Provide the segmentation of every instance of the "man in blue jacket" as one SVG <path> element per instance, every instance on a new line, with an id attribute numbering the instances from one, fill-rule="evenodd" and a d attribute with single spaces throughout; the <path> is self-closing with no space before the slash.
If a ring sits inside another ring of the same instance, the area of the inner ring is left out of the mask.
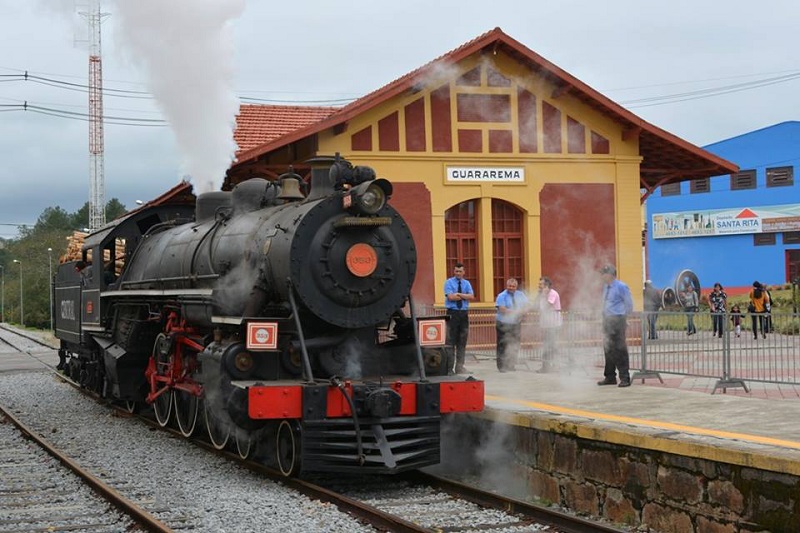
<path id="1" fill-rule="evenodd" d="M 604 379 L 598 382 L 598 385 L 617 385 L 616 374 L 619 373 L 619 387 L 629 387 L 631 383 L 629 371 L 629 356 L 626 339 L 627 315 L 633 311 L 633 303 L 630 290 L 627 285 L 616 278 L 616 268 L 612 265 L 607 265 L 600 270 L 603 280 L 603 317 L 604 351 L 605 358 Z"/>
<path id="2" fill-rule="evenodd" d="M 448 317 L 447 345 L 452 347 L 455 361 L 455 369 L 452 363 L 448 360 L 448 373 L 464 374 L 468 372 L 464 365 L 469 326 L 469 318 L 468 314 L 469 302 L 474 299 L 474 291 L 469 281 L 464 278 L 465 270 L 463 263 L 459 262 L 455 264 L 453 277 L 447 279 L 444 285 L 445 299 L 445 306 Z"/>

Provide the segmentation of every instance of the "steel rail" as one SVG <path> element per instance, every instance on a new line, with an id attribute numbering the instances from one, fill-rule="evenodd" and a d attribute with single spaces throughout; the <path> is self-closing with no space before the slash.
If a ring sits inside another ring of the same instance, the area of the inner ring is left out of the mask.
<path id="1" fill-rule="evenodd" d="M 515 499 L 490 492 L 458 482 L 419 471 L 414 471 L 403 476 L 411 482 L 432 486 L 456 497 L 464 499 L 484 507 L 489 507 L 505 511 L 509 513 L 517 513 L 533 519 L 538 522 L 557 528 L 557 531 L 565 533 L 623 533 L 624 530 L 575 516 L 542 506 Z"/>
<path id="2" fill-rule="evenodd" d="M 123 415 L 134 417 L 157 430 L 165 431 L 192 444 L 217 455 L 233 461 L 245 468 L 253 472 L 301 493 L 310 498 L 335 505 L 339 509 L 380 530 L 401 533 L 430 533 L 433 531 L 399 517 L 382 511 L 374 507 L 310 482 L 298 478 L 286 477 L 277 470 L 251 460 L 243 459 L 237 454 L 229 451 L 217 449 L 197 435 L 187 438 L 174 428 L 160 426 L 153 419 L 141 414 L 131 414 L 118 407 L 111 405 Z"/>
<path id="3" fill-rule="evenodd" d="M 120 509 L 147 531 L 155 533 L 170 533 L 174 531 L 156 519 L 146 511 L 90 473 L 82 468 L 79 464 L 63 454 L 36 432 L 30 428 L 3 406 L 0 404 L 0 413 L 13 423 L 19 430 L 33 440 L 50 455 L 63 464 L 90 486 L 102 497 L 111 504 Z"/>

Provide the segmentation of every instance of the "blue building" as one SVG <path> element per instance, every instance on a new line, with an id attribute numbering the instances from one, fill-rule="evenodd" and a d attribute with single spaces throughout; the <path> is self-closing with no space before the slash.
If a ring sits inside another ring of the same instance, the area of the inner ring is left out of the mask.
<path id="1" fill-rule="evenodd" d="M 728 290 L 749 288 L 755 279 L 769 285 L 789 283 L 800 275 L 800 190 L 793 177 L 800 158 L 800 122 L 788 121 L 705 146 L 704 149 L 739 166 L 739 174 L 698 179 L 661 186 L 646 200 L 647 228 L 647 272 L 657 287 L 672 287 L 681 270 L 688 269 L 697 274 L 702 287 L 706 289 L 719 282 Z"/>

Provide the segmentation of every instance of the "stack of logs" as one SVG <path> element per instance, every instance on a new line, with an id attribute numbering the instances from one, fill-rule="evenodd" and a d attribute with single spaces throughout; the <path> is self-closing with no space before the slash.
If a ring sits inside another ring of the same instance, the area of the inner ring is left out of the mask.
<path id="1" fill-rule="evenodd" d="M 73 261 L 77 261 L 82 259 L 82 249 L 85 239 L 88 234 L 80 231 L 74 231 L 71 236 L 66 237 L 67 243 L 67 252 L 59 257 L 59 262 L 62 263 Z M 124 263 L 125 243 L 125 239 L 117 239 L 115 245 L 117 256 L 115 259 L 115 269 L 117 276 L 121 273 Z M 108 265 L 112 259 L 109 250 L 104 250 L 104 265 Z M 87 259 L 91 263 L 92 261 L 91 250 L 90 249 Z"/>
<path id="2" fill-rule="evenodd" d="M 89 234 L 75 230 L 71 236 L 66 237 L 67 245 L 66 253 L 59 257 L 59 263 L 82 260 L 82 253 L 81 251 L 85 238 Z"/>

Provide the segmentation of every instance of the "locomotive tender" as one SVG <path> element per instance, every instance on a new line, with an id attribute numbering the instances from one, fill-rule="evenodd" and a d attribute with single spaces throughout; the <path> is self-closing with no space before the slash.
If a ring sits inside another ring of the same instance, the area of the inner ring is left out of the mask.
<path id="1" fill-rule="evenodd" d="M 151 202 L 87 236 L 83 248 L 83 261 L 60 264 L 54 282 L 54 329 L 61 343 L 59 354 L 63 372 L 101 396 L 123 402 L 131 411 L 150 404 L 160 425 L 174 424 L 186 438 L 202 427 L 215 448 L 235 447 L 243 458 L 254 452 L 288 476 L 314 471 L 395 473 L 440 462 L 440 423 L 450 413 L 483 410 L 484 392 L 482 381 L 447 374 L 452 355 L 444 345 L 445 321 L 440 317 L 415 318 L 410 293 L 416 270 L 416 251 L 410 228 L 388 203 L 393 187 L 370 168 L 355 166 L 338 157 L 312 159 L 310 193 L 301 193 L 299 177 L 290 170 L 275 182 L 254 178 L 237 185 L 232 191 L 201 194 L 194 205 Z"/>

